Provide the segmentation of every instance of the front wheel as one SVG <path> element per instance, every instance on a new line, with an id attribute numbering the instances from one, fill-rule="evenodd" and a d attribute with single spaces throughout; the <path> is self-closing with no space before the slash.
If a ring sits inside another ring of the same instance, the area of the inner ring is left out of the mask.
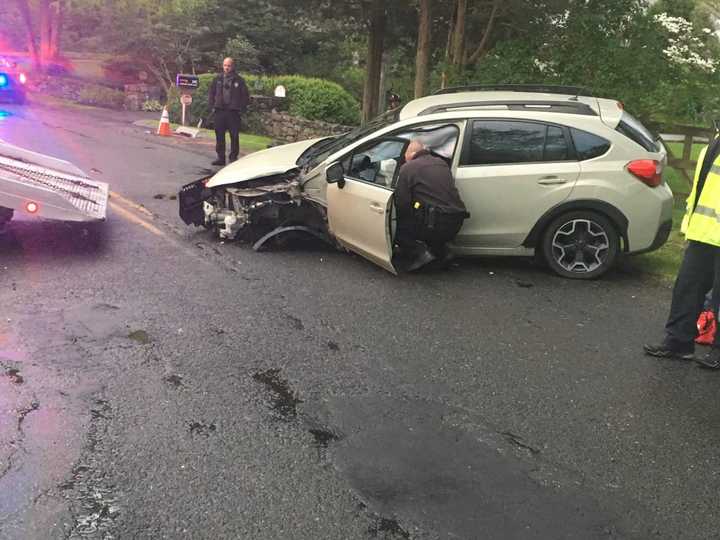
<path id="1" fill-rule="evenodd" d="M 617 258 L 620 243 L 618 232 L 608 218 L 594 211 L 574 211 L 562 215 L 552 221 L 545 231 L 542 242 L 542 253 L 550 268 L 560 276 L 575 279 L 596 279 L 609 270 Z"/>

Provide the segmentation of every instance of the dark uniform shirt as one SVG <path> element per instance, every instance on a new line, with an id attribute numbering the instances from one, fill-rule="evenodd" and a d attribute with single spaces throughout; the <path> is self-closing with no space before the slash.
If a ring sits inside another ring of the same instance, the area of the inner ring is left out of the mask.
<path id="1" fill-rule="evenodd" d="M 450 169 L 443 159 L 426 151 L 421 151 L 410 161 L 406 163 L 401 167 L 395 193 L 395 202 L 400 213 L 411 211 L 413 203 L 417 201 L 425 205 L 430 205 L 438 207 L 449 213 L 455 212 L 462 213 L 466 212 L 466 208 L 460 196 Z"/>

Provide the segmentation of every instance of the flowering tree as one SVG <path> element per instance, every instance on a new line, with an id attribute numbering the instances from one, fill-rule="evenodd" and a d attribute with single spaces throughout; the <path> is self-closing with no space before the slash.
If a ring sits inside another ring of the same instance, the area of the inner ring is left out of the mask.
<path id="1" fill-rule="evenodd" d="M 682 17 L 677 16 L 673 17 L 664 12 L 654 16 L 654 21 L 658 23 L 666 34 L 667 46 L 663 49 L 663 53 L 668 60 L 675 65 L 714 74 L 718 66 L 718 60 L 712 57 L 712 52 L 702 38 L 698 36 L 693 23 Z M 716 35 L 710 28 L 705 28 L 701 31 L 707 36 Z"/>

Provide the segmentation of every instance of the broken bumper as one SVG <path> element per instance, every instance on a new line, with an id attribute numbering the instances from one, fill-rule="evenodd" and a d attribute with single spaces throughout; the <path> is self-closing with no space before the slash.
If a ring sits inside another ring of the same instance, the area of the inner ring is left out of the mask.
<path id="1" fill-rule="evenodd" d="M 178 195 L 179 207 L 179 214 L 184 223 L 188 225 L 194 225 L 201 226 L 205 224 L 205 215 L 203 207 L 203 202 L 211 195 L 211 190 L 205 187 L 208 178 L 203 178 L 194 182 L 184 185 L 181 189 Z"/>

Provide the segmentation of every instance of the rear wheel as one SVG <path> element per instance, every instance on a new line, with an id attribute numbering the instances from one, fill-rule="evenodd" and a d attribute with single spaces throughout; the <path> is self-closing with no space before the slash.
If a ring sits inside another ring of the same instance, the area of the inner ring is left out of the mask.
<path id="1" fill-rule="evenodd" d="M 562 215 L 552 221 L 545 231 L 542 242 L 542 252 L 547 263 L 554 272 L 561 276 L 574 279 L 591 279 L 598 278 L 610 269 L 616 260 L 619 249 L 619 235 L 614 225 L 604 215 L 591 211 L 574 211 Z"/>

